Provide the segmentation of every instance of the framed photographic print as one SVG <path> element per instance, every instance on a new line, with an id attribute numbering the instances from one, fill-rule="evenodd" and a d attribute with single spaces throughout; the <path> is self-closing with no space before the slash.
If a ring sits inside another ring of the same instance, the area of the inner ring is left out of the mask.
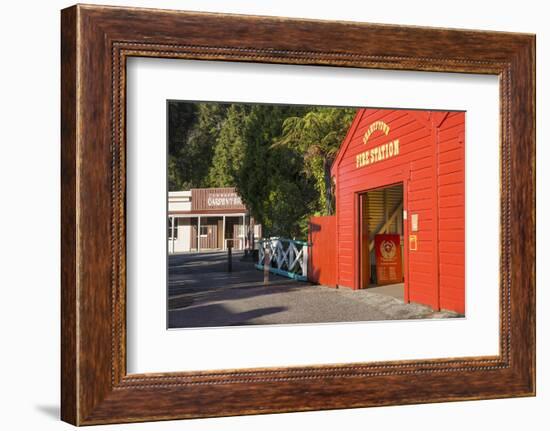
<path id="1" fill-rule="evenodd" d="M 62 10 L 62 420 L 81 425 L 527 396 L 535 395 L 535 39 L 534 35 L 79 5 Z"/>

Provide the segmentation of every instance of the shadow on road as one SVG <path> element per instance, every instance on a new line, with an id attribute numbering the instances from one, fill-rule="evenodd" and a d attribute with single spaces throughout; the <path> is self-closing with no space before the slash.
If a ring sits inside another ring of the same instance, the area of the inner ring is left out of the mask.
<path id="1" fill-rule="evenodd" d="M 458 317 L 462 316 L 446 312 L 435 312 L 429 307 L 418 304 L 408 303 L 387 294 L 375 293 L 370 289 L 353 290 L 344 288 L 337 289 L 294 280 L 271 274 L 267 286 L 263 282 L 264 272 L 255 268 L 254 262 L 241 260 L 242 253 L 236 252 L 233 259 L 233 272 L 228 273 L 226 253 L 212 253 L 190 254 L 170 256 L 169 262 L 168 317 L 169 328 L 217 327 L 224 326 L 248 325 L 376 321 Z"/>
<path id="2" fill-rule="evenodd" d="M 268 307 L 240 312 L 233 312 L 226 306 L 219 304 L 212 304 L 208 305 L 202 305 L 184 310 L 186 312 L 170 313 L 169 322 L 169 327 L 213 327 L 226 326 L 245 325 L 252 324 L 252 320 L 269 315 L 285 311 L 286 307 Z"/>
<path id="3" fill-rule="evenodd" d="M 228 304 L 232 301 L 240 301 L 267 295 L 286 293 L 310 285 L 308 284 L 269 273 L 269 284 L 264 286 L 264 272 L 256 269 L 253 261 L 243 259 L 243 252 L 234 252 L 232 262 L 232 272 L 227 272 L 227 254 L 223 252 L 184 254 L 169 256 L 168 290 L 169 328 L 243 325 L 252 324 L 254 319 L 285 311 L 286 307 L 278 306 L 257 308 L 244 311 L 231 309 Z"/>

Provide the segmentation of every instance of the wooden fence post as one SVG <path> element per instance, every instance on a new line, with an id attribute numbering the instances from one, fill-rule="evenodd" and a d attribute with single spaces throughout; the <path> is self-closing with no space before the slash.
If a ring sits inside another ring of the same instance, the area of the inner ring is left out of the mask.
<path id="1" fill-rule="evenodd" d="M 269 272 L 271 256 L 270 254 L 270 250 L 269 246 L 264 246 L 264 285 L 268 285 L 269 283 Z M 263 244 L 269 244 L 268 240 Z"/>

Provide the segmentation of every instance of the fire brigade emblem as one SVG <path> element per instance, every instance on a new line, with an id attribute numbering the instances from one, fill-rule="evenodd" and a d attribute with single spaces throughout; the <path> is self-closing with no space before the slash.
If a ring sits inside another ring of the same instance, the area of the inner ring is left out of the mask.
<path id="1" fill-rule="evenodd" d="M 394 242 L 385 240 L 381 242 L 380 247 L 380 251 L 383 258 L 386 259 L 390 260 L 394 258 L 396 254 L 396 248 Z"/>

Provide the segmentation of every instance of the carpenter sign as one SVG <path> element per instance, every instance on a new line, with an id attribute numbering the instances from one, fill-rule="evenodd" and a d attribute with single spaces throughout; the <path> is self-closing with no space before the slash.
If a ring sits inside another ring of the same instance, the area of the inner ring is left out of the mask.
<path id="1" fill-rule="evenodd" d="M 191 189 L 192 197 L 192 210 L 245 210 L 245 208 L 240 197 L 234 188 L 210 188 L 206 189 Z"/>
<path id="2" fill-rule="evenodd" d="M 402 264 L 400 240 L 400 234 L 377 234 L 375 238 L 376 270 L 377 274 L 377 284 L 382 284 L 401 283 L 403 280 Z"/>

